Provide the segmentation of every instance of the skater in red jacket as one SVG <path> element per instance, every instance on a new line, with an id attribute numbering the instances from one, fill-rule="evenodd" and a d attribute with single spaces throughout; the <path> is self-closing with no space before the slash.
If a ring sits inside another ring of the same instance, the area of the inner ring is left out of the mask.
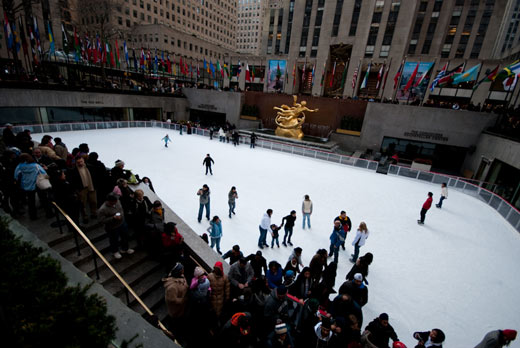
<path id="1" fill-rule="evenodd" d="M 432 192 L 428 192 L 428 197 L 426 201 L 425 201 L 423 205 L 420 213 L 421 219 L 416 221 L 419 223 L 417 224 L 423 225 L 425 219 L 426 213 L 431 207 L 433 200 L 433 194 Z"/>

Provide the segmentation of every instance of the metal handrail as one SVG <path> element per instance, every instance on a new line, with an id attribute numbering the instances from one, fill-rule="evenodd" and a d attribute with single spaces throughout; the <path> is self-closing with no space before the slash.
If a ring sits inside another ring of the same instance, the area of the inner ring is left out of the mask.
<path id="1" fill-rule="evenodd" d="M 144 310 L 151 316 L 154 314 L 123 278 L 114 268 L 111 264 L 103 255 L 94 245 L 90 240 L 76 224 L 70 217 L 70 216 L 59 207 L 57 203 L 53 201 L 52 203 L 56 208 L 64 217 L 74 228 L 79 235 L 83 238 L 88 245 L 93 251 L 105 264 L 116 277 L 123 285 L 127 291 L 131 293 Z M 159 319 L 157 321 L 159 327 L 166 336 L 172 339 L 176 344 L 180 345 L 174 337 L 173 339 L 173 334 L 165 327 Z"/>

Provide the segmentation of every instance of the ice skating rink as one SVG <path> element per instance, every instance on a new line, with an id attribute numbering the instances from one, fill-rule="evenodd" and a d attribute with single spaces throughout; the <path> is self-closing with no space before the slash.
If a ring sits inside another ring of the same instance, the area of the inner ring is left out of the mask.
<path id="1" fill-rule="evenodd" d="M 138 128 L 54 133 L 50 135 L 60 136 L 70 151 L 81 143 L 88 143 L 91 151 L 97 151 L 108 169 L 113 167 L 115 160 L 122 159 L 134 173 L 151 178 L 157 194 L 198 234 L 204 233 L 209 225 L 206 219 L 197 223 L 198 201 L 197 190 L 206 183 L 211 189 L 211 216 L 217 215 L 222 219 L 223 233 L 221 248 L 223 252 L 238 243 L 246 256 L 257 251 L 260 218 L 268 208 L 274 209 L 272 222 L 278 224 L 293 209 L 298 212 L 293 237 L 294 246 L 303 247 L 303 262 L 307 265 L 318 248 L 328 248 L 334 218 L 344 209 L 352 221 L 354 231 L 347 236 L 347 251 L 340 251 L 335 290 L 339 288 L 352 265 L 348 259 L 353 252 L 352 241 L 359 222 L 365 221 L 370 232 L 366 245 L 361 248 L 360 255 L 371 251 L 375 257 L 368 276 L 369 301 L 363 309 L 364 317 L 363 329 L 374 318 L 383 312 L 389 313 L 390 321 L 401 341 L 411 348 L 417 343 L 412 337 L 413 332 L 441 328 L 446 334 L 445 347 L 465 348 L 475 346 L 489 330 L 512 328 L 518 330 L 520 326 L 520 235 L 494 210 L 473 197 L 451 190 L 441 209 L 433 208 L 428 212 L 424 226 L 419 226 L 416 221 L 428 191 L 434 192 L 434 204 L 439 200 L 440 186 L 293 155 L 241 145 L 237 147 L 204 137 L 160 129 Z M 315 208 L 311 217 L 312 230 L 302 230 L 301 204 L 305 194 L 309 194 Z M 284 267 L 293 248 L 263 249 L 267 261 L 276 260 Z M 236 186 L 238 193 L 235 217 L 228 219 L 227 194 L 232 186 Z M 214 160 L 213 176 L 205 176 L 202 161 L 208 152 Z M 166 149 L 161 139 L 168 133 L 172 141 Z M 510 347 L 520 347 L 519 338 Z"/>

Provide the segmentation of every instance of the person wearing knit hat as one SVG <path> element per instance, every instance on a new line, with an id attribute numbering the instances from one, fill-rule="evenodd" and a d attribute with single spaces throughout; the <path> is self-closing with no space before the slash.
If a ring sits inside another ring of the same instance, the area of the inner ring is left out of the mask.
<path id="1" fill-rule="evenodd" d="M 267 347 L 275 347 L 286 348 L 293 347 L 293 341 L 289 331 L 287 325 L 280 320 L 279 320 L 275 326 L 274 331 L 270 333 L 267 339 Z"/>
<path id="2" fill-rule="evenodd" d="M 188 285 L 183 273 L 184 273 L 184 268 L 182 264 L 178 262 L 171 270 L 166 278 L 162 279 L 165 290 L 165 301 L 167 306 L 169 318 L 175 323 L 182 322 L 182 318 L 184 317 L 188 298 L 187 294 L 188 292 Z M 172 326 L 177 328 L 177 325 Z"/>
<path id="3" fill-rule="evenodd" d="M 205 272 L 201 267 L 197 266 L 194 271 L 194 277 L 198 278 L 203 275 L 204 275 Z"/>
<path id="4" fill-rule="evenodd" d="M 180 262 L 177 262 L 171 270 L 169 274 L 169 276 L 176 278 L 181 277 L 179 276 L 183 275 L 184 267 Z"/>
<path id="5" fill-rule="evenodd" d="M 436 328 L 430 331 L 422 332 L 414 332 L 413 337 L 419 341 L 416 347 L 429 347 L 442 348 L 442 344 L 445 339 L 445 333 L 441 330 Z"/>
<path id="6" fill-rule="evenodd" d="M 503 330 L 495 330 L 487 333 L 479 344 L 474 347 L 476 348 L 499 348 L 507 346 L 516 339 L 517 334 L 517 330 L 508 329 Z"/>
<path id="7" fill-rule="evenodd" d="M 222 313 L 224 305 L 230 298 L 230 282 L 226 274 L 224 274 L 223 263 L 219 261 L 217 261 L 214 266 L 212 272 L 208 275 L 208 279 L 212 290 L 210 294 L 210 299 L 213 310 L 218 319 Z"/>

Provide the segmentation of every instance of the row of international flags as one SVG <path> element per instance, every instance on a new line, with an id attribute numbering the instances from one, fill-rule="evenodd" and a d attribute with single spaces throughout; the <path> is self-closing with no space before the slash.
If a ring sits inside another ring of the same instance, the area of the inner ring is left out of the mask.
<path id="1" fill-rule="evenodd" d="M 63 52 L 68 56 L 73 50 L 75 62 L 86 61 L 92 64 L 105 64 L 113 68 L 121 68 L 121 63 L 126 62 L 126 69 L 131 69 L 147 71 L 158 73 L 160 72 L 193 78 L 201 76 L 200 61 L 194 63 L 192 58 L 189 63 L 187 58 L 180 57 L 176 64 L 174 55 L 172 60 L 169 53 L 155 49 L 155 53 L 146 48 L 137 49 L 133 48 L 131 56 L 125 39 L 121 49 L 116 37 L 114 45 L 107 39 L 103 39 L 98 35 L 91 38 L 86 32 L 81 38 L 75 27 L 73 35 L 70 39 L 62 23 L 62 42 Z M 15 23 L 9 23 L 6 13 L 4 13 L 4 30 L 6 37 L 8 50 L 19 53 L 22 46 L 24 54 L 28 56 L 28 46 L 22 21 L 20 16 L 18 30 Z M 210 58 L 209 62 L 204 58 L 202 62 L 202 69 L 213 78 L 232 78 L 231 67 L 227 62 L 220 63 L 219 59 L 214 63 Z M 34 16 L 28 26 L 34 64 L 38 64 L 43 54 L 38 23 Z M 257 76 L 263 81 L 263 74 L 257 74 L 253 65 L 250 67 L 246 62 L 245 67 L 245 80 L 252 83 Z M 55 40 L 50 23 L 48 21 L 47 25 L 49 48 L 48 53 L 51 57 L 56 54 Z M 242 70 L 242 65 L 239 59 L 235 77 L 238 78 Z"/>

